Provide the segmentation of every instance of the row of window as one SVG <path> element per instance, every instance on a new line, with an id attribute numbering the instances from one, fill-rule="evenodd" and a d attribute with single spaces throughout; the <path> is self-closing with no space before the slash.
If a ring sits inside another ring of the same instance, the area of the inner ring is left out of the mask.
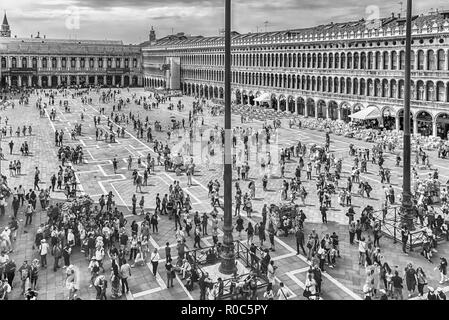
<path id="1" fill-rule="evenodd" d="M 405 51 L 387 51 L 383 52 L 377 51 L 378 52 L 332 53 L 305 53 L 301 54 L 291 53 L 277 54 L 279 53 L 257 54 L 235 54 L 231 57 L 233 66 L 248 67 L 295 68 L 342 69 L 397 70 L 403 70 L 405 67 Z M 443 49 L 437 50 L 429 50 L 426 52 L 422 50 L 413 51 L 411 58 L 411 68 L 419 70 L 449 70 L 446 60 L 446 55 Z M 189 65 L 224 66 L 224 59 L 223 55 L 189 55 L 181 58 L 181 63 Z"/>
<path id="2" fill-rule="evenodd" d="M 234 84 L 278 88 L 283 88 L 293 90 L 304 90 L 316 92 L 325 92 L 342 94 L 404 99 L 404 80 L 370 79 L 364 79 L 337 77 L 288 75 L 232 72 L 232 81 Z M 429 81 L 425 82 L 421 81 L 412 81 L 412 97 L 417 100 L 447 102 L 448 100 L 447 90 L 448 86 L 442 81 L 435 82 Z M 182 78 L 200 81 L 223 81 L 223 72 L 219 72 L 209 73 L 204 70 L 185 70 Z"/>
<path id="3" fill-rule="evenodd" d="M 36 57 L 29 59 L 25 57 L 21 58 L 11 57 L 11 68 L 23 67 L 27 67 L 31 62 L 31 67 L 36 68 L 38 67 L 38 60 Z M 57 68 L 57 58 L 48 58 L 44 57 L 41 61 L 42 61 L 42 68 L 47 69 L 50 65 L 53 69 Z M 61 57 L 61 68 L 67 68 L 67 65 L 70 64 L 70 68 L 76 68 L 77 58 L 71 58 Z M 87 61 L 91 69 L 95 67 L 95 58 L 80 58 L 79 61 L 80 68 L 82 69 L 86 68 L 86 63 Z M 122 58 L 115 58 L 115 68 L 129 68 L 130 58 L 125 58 L 122 63 Z M 112 58 L 102 59 L 104 58 L 98 58 L 98 67 L 103 69 L 105 65 L 107 68 L 111 68 L 113 60 Z M 1 57 L 1 68 L 7 68 L 7 61 L 5 57 Z M 137 68 L 137 58 L 133 58 L 133 68 Z M 106 64 L 104 62 L 106 59 Z"/>

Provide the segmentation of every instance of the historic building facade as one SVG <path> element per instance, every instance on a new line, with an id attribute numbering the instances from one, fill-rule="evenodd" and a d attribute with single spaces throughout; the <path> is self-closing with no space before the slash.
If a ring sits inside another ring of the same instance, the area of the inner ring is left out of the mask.
<path id="1" fill-rule="evenodd" d="M 11 38 L 11 32 L 5 15 L 1 30 L 0 45 L 0 83 L 2 87 L 15 86 L 54 87 L 64 85 L 96 85 L 119 86 L 142 86 L 142 62 L 141 47 L 137 45 L 124 45 L 122 41 L 70 40 L 48 39 L 39 35 L 33 38 Z"/>
<path id="2" fill-rule="evenodd" d="M 332 23 L 308 29 L 252 34 L 234 35 L 232 42 L 232 66 L 233 100 L 239 104 L 258 105 L 257 98 L 267 101 L 266 106 L 308 117 L 349 120 L 350 114 L 369 107 L 376 107 L 381 115 L 380 122 L 388 127 L 403 128 L 404 75 L 405 57 L 405 18 L 393 16 L 369 23 L 363 20 L 344 23 Z M 427 15 L 415 16 L 413 21 L 412 68 L 412 130 L 421 134 L 446 136 L 449 129 L 449 56 L 449 12 L 434 12 Z M 168 58 L 181 58 L 181 88 L 185 94 L 191 94 L 209 98 L 223 98 L 224 62 L 224 37 L 197 37 L 173 36 L 155 41 L 143 48 L 144 82 L 145 87 L 158 87 L 166 85 L 165 64 Z"/>

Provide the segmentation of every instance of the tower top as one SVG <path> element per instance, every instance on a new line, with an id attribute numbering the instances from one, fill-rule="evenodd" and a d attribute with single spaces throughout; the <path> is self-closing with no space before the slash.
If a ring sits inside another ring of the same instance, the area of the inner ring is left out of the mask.
<path id="1" fill-rule="evenodd" d="M 4 15 L 3 21 L 2 25 L 9 26 L 9 24 L 7 18 L 6 12 L 5 10 Z"/>
<path id="2" fill-rule="evenodd" d="M 6 12 L 5 10 L 3 21 L 0 30 L 0 37 L 11 37 L 11 32 L 7 17 Z"/>

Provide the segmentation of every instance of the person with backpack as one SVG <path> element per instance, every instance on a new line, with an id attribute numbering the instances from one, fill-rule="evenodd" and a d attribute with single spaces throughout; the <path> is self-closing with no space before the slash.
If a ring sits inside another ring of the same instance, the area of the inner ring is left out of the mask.
<path id="1" fill-rule="evenodd" d="M 34 259 L 31 265 L 30 272 L 30 285 L 32 289 L 32 290 L 36 290 L 38 277 L 39 277 L 39 261 L 36 259 Z"/>
<path id="2" fill-rule="evenodd" d="M 166 262 L 165 266 L 167 275 L 167 288 L 173 287 L 173 280 L 175 277 L 175 269 L 173 265 L 172 266 L 172 261 L 171 257 L 169 257 Z"/>
<path id="3" fill-rule="evenodd" d="M 16 270 L 16 264 L 14 260 L 12 259 L 11 259 L 6 263 L 5 267 L 4 274 L 6 278 L 8 283 L 11 288 L 13 287 L 13 281 L 15 276 Z"/>
<path id="4" fill-rule="evenodd" d="M 152 272 L 155 277 L 156 277 L 157 273 L 158 263 L 159 265 L 160 256 L 158 252 L 158 249 L 155 248 L 153 252 L 150 257 L 150 260 L 152 264 Z"/>
<path id="5" fill-rule="evenodd" d="M 95 287 L 97 291 L 97 295 L 96 299 L 99 300 L 107 300 L 106 294 L 107 284 L 107 280 L 105 276 L 104 275 L 100 275 L 96 278 L 95 283 Z"/>
<path id="6" fill-rule="evenodd" d="M 128 278 L 131 277 L 131 268 L 130 266 L 124 258 L 122 261 L 122 264 L 120 268 L 120 273 L 122 281 L 122 294 L 129 293 Z M 125 290 L 126 288 L 126 292 Z"/>
<path id="7" fill-rule="evenodd" d="M 442 284 L 448 281 L 449 281 L 447 274 L 447 271 L 448 263 L 445 257 L 440 257 L 440 261 L 439 265 L 435 268 L 435 270 L 438 269 L 440 273 L 440 282 L 438 283 Z"/>
<path id="8" fill-rule="evenodd" d="M 59 261 L 62 256 L 62 247 L 60 242 L 59 241 L 53 246 L 52 250 L 52 254 L 54 258 L 54 262 L 53 271 L 56 272 L 59 267 L 60 269 L 59 262 Z"/>
<path id="9" fill-rule="evenodd" d="M 64 264 L 63 268 L 68 268 L 70 265 L 70 255 L 72 250 L 70 246 L 67 244 L 66 244 L 63 249 L 62 255 L 64 260 Z"/>
<path id="10" fill-rule="evenodd" d="M 299 250 L 300 246 L 304 254 L 304 256 L 307 256 L 307 254 L 304 247 L 305 238 L 303 230 L 298 225 L 296 228 L 295 235 L 296 241 L 297 255 L 301 254 L 300 253 Z"/>
<path id="11" fill-rule="evenodd" d="M 393 287 L 393 297 L 397 300 L 403 300 L 403 295 L 402 291 L 403 287 L 403 280 L 399 275 L 398 271 L 396 271 L 395 270 L 394 275 L 391 279 Z"/>
<path id="12" fill-rule="evenodd" d="M 29 265 L 27 260 L 25 260 L 22 265 L 18 270 L 22 284 L 21 285 L 22 291 L 21 295 L 24 295 L 25 293 L 26 287 L 30 287 L 28 286 L 30 285 L 27 286 L 27 282 L 29 282 L 29 280 L 31 272 L 31 266 Z"/>
<path id="13" fill-rule="evenodd" d="M 27 207 L 25 211 L 26 220 L 25 222 L 25 226 L 29 225 L 30 224 L 31 226 L 32 220 L 32 216 L 34 212 L 33 208 L 31 204 L 32 203 L 28 203 Z M 28 193 L 27 195 L 28 199 L 27 200 L 29 199 Z"/>

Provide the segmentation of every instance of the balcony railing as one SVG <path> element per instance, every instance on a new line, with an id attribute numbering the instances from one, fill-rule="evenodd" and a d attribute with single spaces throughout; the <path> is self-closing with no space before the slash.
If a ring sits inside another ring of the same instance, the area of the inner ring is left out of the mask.
<path id="1" fill-rule="evenodd" d="M 356 69 L 343 69 L 337 68 L 335 69 L 321 68 L 275 67 L 239 66 L 233 65 L 231 69 L 238 71 L 244 72 L 281 73 L 299 75 L 297 74 L 306 75 L 314 75 L 325 76 L 329 75 L 336 76 L 356 76 L 361 78 L 366 77 L 375 77 L 402 78 L 404 71 L 399 69 L 395 70 Z M 436 80 L 447 79 L 449 80 L 449 70 L 413 71 L 411 73 L 412 78 L 432 78 Z M 190 70 L 224 70 L 224 66 L 218 66 L 199 64 L 184 64 L 182 68 Z"/>

